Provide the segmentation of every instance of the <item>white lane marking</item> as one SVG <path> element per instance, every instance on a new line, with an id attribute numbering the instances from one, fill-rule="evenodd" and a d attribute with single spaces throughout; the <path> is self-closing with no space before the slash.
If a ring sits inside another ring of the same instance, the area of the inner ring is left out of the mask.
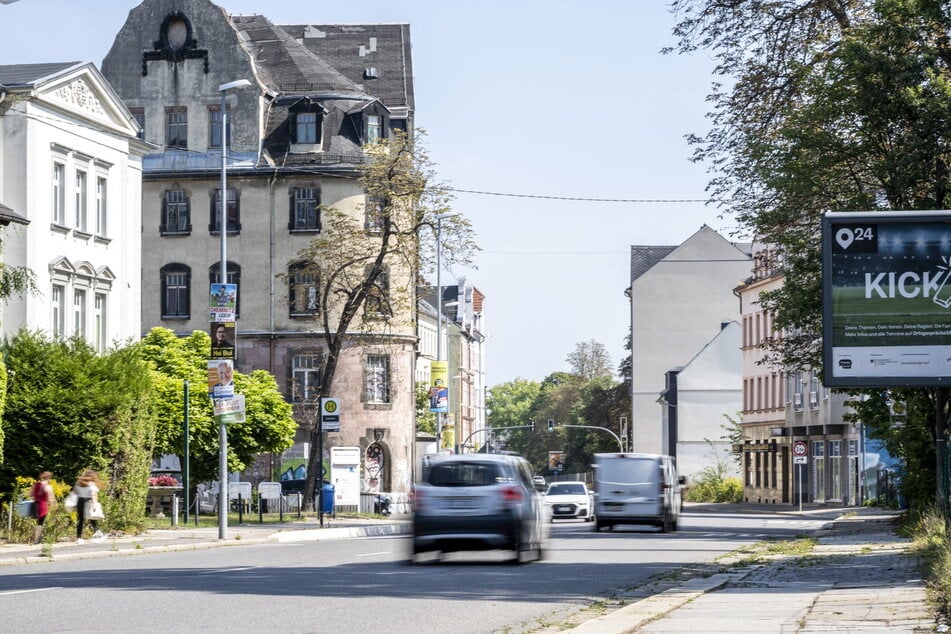
<path id="1" fill-rule="evenodd" d="M 364 557 L 375 556 L 386 555 L 390 554 L 390 551 L 383 551 L 379 552 L 373 553 L 368 553 L 355 555 L 355 557 Z"/>
<path id="2" fill-rule="evenodd" d="M 226 569 L 205 570 L 201 571 L 197 571 L 196 574 L 221 574 L 235 572 L 239 571 L 250 570 L 254 568 L 254 566 L 247 566 L 245 567 L 238 567 Z"/>
<path id="3" fill-rule="evenodd" d="M 50 590 L 62 589 L 62 587 L 50 587 L 48 588 L 41 588 L 22 590 L 17 590 L 2 592 L 0 592 L 0 596 L 20 594 L 26 593 L 39 592 Z"/>

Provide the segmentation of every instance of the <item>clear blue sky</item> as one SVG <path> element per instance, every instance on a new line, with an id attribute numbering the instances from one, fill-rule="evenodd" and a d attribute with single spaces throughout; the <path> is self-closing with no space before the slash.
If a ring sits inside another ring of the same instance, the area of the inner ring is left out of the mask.
<path id="1" fill-rule="evenodd" d="M 703 166 L 690 163 L 685 134 L 705 132 L 711 60 L 703 54 L 686 57 L 658 53 L 670 42 L 674 19 L 660 0 L 545 0 L 454 2 L 444 0 L 342 3 L 295 0 L 221 0 L 218 4 L 233 14 L 263 14 L 275 23 L 411 23 L 418 125 L 428 130 L 428 146 L 442 180 L 459 189 L 542 196 L 626 199 L 703 199 L 708 177 Z M 621 358 L 630 318 L 624 290 L 629 284 L 629 247 L 634 244 L 679 244 L 705 223 L 727 236 L 735 223 L 701 203 L 610 203 L 459 194 L 454 207 L 473 221 L 481 249 L 477 269 L 444 271 L 443 284 L 462 274 L 486 295 L 487 386 L 522 377 L 539 381 L 552 372 L 567 369 L 566 358 L 577 342 L 594 339 L 606 345 L 615 367 Z M 0 6 L 0 65 L 52 61 L 101 61 L 136 0 L 21 0 Z"/>

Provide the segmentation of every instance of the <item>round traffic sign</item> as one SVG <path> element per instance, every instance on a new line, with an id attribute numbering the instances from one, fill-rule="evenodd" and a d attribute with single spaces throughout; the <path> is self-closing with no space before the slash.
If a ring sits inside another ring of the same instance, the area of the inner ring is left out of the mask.
<path id="1" fill-rule="evenodd" d="M 802 441 L 796 441 L 793 446 L 793 454 L 796 456 L 807 456 L 807 446 L 806 442 Z"/>

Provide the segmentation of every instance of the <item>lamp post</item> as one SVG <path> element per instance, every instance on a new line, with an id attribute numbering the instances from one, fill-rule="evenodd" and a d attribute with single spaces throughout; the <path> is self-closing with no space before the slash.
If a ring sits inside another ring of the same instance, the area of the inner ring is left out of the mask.
<path id="1" fill-rule="evenodd" d="M 221 96 L 221 182 L 219 223 L 220 239 L 220 256 L 219 279 L 221 283 L 227 283 L 227 144 L 228 146 L 226 95 L 227 91 L 250 86 L 251 82 L 245 78 L 219 85 Z M 223 416 L 219 425 L 219 490 L 218 499 L 219 533 L 218 537 L 222 540 L 227 539 L 228 517 L 228 465 L 227 456 L 228 450 L 226 425 Z M 233 346 L 237 347 L 236 336 Z"/>
<path id="2" fill-rule="evenodd" d="M 436 215 L 436 281 L 437 303 L 437 324 L 436 361 L 442 361 L 442 315 L 443 317 L 442 304 L 441 273 L 441 236 L 442 220 L 451 217 L 458 215 L 458 212 L 448 212 Z M 443 412 L 437 412 L 436 417 L 436 432 L 437 442 L 436 453 L 438 454 L 441 449 L 441 438 L 443 418 Z M 451 387 L 447 385 L 447 390 Z"/>

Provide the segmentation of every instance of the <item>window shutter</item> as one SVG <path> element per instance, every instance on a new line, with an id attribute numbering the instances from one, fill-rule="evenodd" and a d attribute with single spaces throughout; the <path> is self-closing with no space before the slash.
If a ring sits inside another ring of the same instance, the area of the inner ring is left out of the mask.
<path id="1" fill-rule="evenodd" d="M 167 191 L 163 196 L 161 206 L 160 233 L 164 232 L 169 230 L 168 222 L 167 203 Z"/>
<path id="2" fill-rule="evenodd" d="M 295 221 L 295 217 L 296 209 L 295 211 L 296 197 L 295 193 L 297 188 L 291 187 L 289 194 L 289 211 L 288 230 L 292 231 L 296 228 Z"/>

